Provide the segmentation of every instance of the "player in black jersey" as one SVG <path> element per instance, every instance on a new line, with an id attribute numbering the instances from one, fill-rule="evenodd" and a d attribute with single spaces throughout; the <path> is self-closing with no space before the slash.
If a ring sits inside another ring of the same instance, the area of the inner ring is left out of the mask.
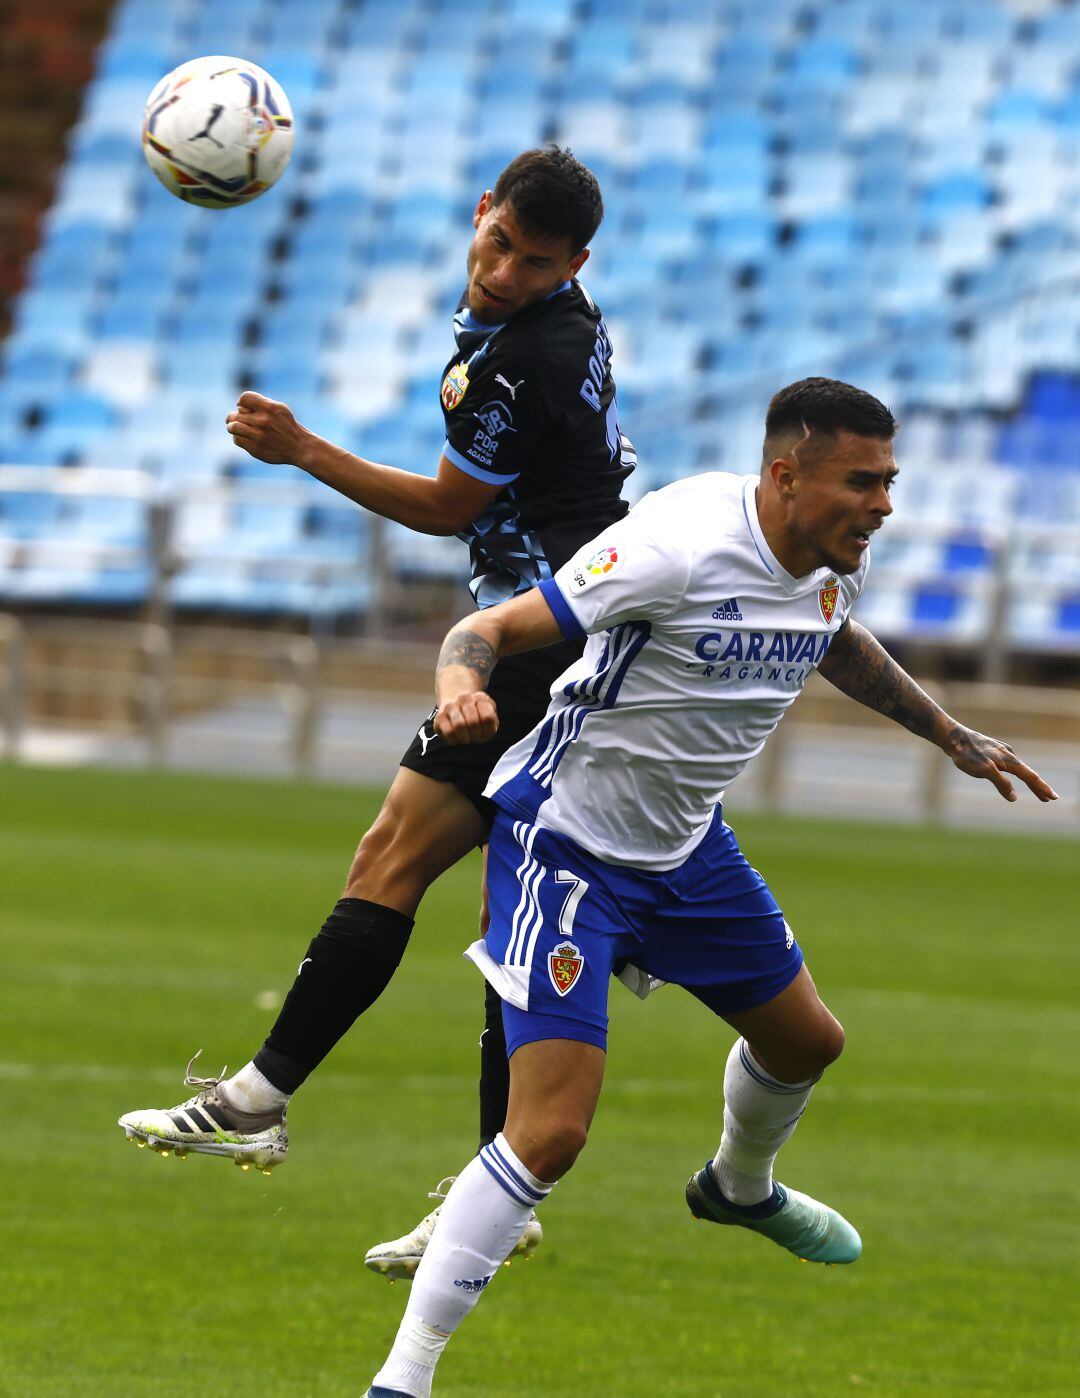
<path id="1" fill-rule="evenodd" d="M 455 347 L 439 390 L 447 437 L 435 479 L 360 459 L 303 429 L 286 405 L 246 392 L 227 421 L 235 443 L 263 461 L 295 464 L 369 510 L 423 533 L 464 537 L 471 547 L 473 595 L 481 608 L 497 603 L 546 579 L 599 529 L 627 512 L 620 487 L 634 465 L 633 448 L 619 431 L 609 340 L 600 312 L 577 279 L 604 211 L 596 178 L 567 151 L 553 148 L 526 152 L 511 163 L 476 206 L 466 289 L 454 319 Z M 485 844 L 492 814 L 482 791 L 498 756 L 532 728 L 546 709 L 550 684 L 581 652 L 575 641 L 501 661 L 488 686 L 498 703 L 501 731 L 488 743 L 450 748 L 426 719 L 406 753 L 376 821 L 360 843 L 341 899 L 309 947 L 277 1020 L 253 1061 L 226 1082 L 188 1077 L 198 1093 L 180 1108 L 131 1112 L 119 1120 L 129 1136 L 159 1148 L 227 1155 L 243 1165 L 269 1169 L 286 1157 L 285 1108 L 289 1097 L 389 983 L 406 948 L 417 907 L 430 884 L 471 849 Z M 482 1045 L 481 1146 L 494 1138 L 504 1122 L 508 1079 L 500 1004 L 492 992 Z M 391 1275 L 411 1273 L 418 1256 L 400 1261 L 368 1256 L 373 1266 Z"/>

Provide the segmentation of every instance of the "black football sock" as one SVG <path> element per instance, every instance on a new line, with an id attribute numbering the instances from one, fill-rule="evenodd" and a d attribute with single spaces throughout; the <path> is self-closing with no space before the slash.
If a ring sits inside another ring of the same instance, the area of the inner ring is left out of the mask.
<path id="1" fill-rule="evenodd" d="M 393 909 L 359 898 L 342 898 L 337 904 L 310 946 L 270 1034 L 253 1060 L 255 1065 L 278 1090 L 292 1094 L 299 1087 L 358 1018 L 379 998 L 390 982 L 404 954 L 413 926 L 413 919 Z"/>
<path id="2" fill-rule="evenodd" d="M 481 1065 L 479 1088 L 480 1108 L 480 1149 L 491 1143 L 504 1126 L 507 1112 L 509 1092 L 509 1067 L 502 1013 L 502 999 L 489 983 L 485 983 L 485 1029 L 480 1041 Z"/>

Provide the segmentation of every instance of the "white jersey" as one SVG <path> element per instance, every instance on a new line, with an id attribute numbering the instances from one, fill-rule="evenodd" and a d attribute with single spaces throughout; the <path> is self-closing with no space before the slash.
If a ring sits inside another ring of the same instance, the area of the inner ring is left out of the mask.
<path id="1" fill-rule="evenodd" d="M 528 736 L 509 749 L 492 772 L 485 794 L 511 814 L 570 837 L 593 855 L 610 863 L 661 871 L 681 865 L 702 838 L 727 786 L 757 753 L 823 657 L 863 586 L 869 557 L 848 577 L 823 568 L 796 579 L 776 560 L 761 531 L 754 499 L 758 477 L 708 472 L 646 495 L 625 519 L 605 529 L 540 587 L 566 635 L 589 634 L 584 656 L 554 683 L 547 715 Z"/>

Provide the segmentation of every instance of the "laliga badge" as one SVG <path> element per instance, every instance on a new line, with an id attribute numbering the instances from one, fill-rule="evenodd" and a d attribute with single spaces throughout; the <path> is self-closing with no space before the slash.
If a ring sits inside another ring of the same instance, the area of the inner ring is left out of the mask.
<path id="1" fill-rule="evenodd" d="M 839 582 L 835 576 L 830 576 L 819 590 L 819 603 L 821 612 L 826 623 L 831 623 L 836 609 L 839 591 Z"/>
<path id="2" fill-rule="evenodd" d="M 584 957 L 578 948 L 571 942 L 563 941 L 548 955 L 548 970 L 550 979 L 554 988 L 560 997 L 565 996 L 577 981 L 584 964 Z"/>
<path id="3" fill-rule="evenodd" d="M 621 564 L 625 555 L 625 546 L 621 554 L 615 546 L 608 546 L 597 551 L 582 565 L 575 568 L 571 584 L 577 592 L 584 591 L 588 587 L 606 577 Z"/>
<path id="4" fill-rule="evenodd" d="M 441 391 L 441 401 L 444 407 L 448 411 L 455 409 L 464 397 L 469 385 L 468 366 L 463 362 L 456 365 L 449 370 L 443 381 Z"/>

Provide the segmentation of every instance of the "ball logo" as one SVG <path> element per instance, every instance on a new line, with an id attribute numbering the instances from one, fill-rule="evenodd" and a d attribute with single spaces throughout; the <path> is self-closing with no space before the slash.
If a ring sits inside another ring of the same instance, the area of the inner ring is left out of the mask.
<path id="1" fill-rule="evenodd" d="M 838 579 L 834 576 L 830 576 L 821 587 L 819 591 L 819 603 L 821 612 L 826 623 L 831 623 L 834 615 L 838 599 L 839 589 Z"/>
<path id="2" fill-rule="evenodd" d="M 584 956 L 571 941 L 563 941 L 548 955 L 548 970 L 551 983 L 560 997 L 565 996 L 573 987 L 579 977 L 584 964 Z"/>
<path id="3" fill-rule="evenodd" d="M 619 554 L 615 548 L 610 546 L 600 550 L 589 559 L 585 566 L 586 573 L 595 577 L 606 575 L 615 567 L 619 560 Z"/>

